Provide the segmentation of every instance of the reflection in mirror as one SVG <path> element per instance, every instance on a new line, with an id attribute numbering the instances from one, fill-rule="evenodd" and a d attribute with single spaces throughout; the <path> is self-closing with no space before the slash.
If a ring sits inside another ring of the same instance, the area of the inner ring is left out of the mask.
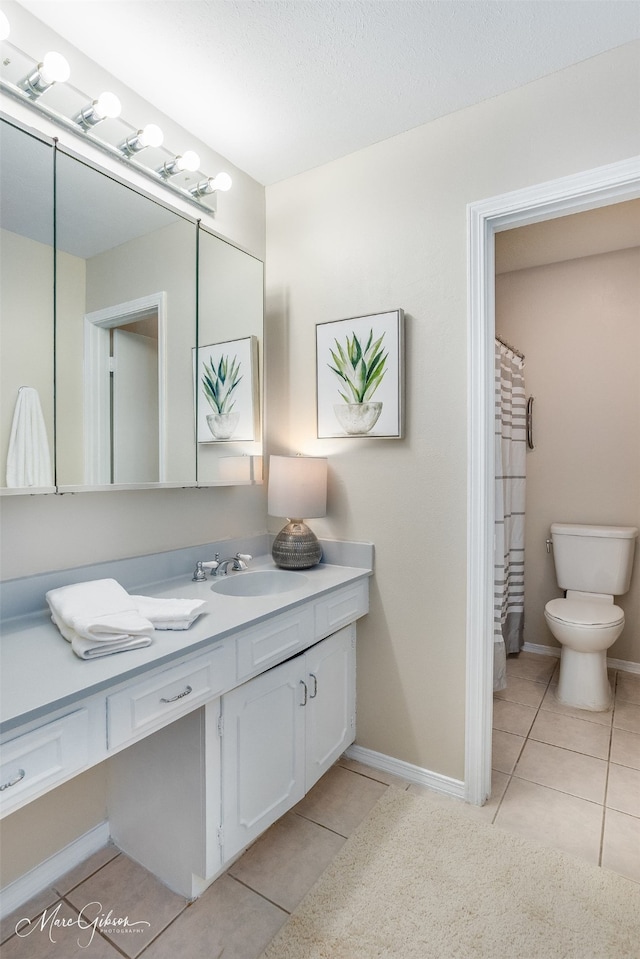
<path id="1" fill-rule="evenodd" d="M 1 486 L 19 492 L 54 491 L 54 375 L 53 352 L 54 330 L 53 292 L 54 263 L 53 250 L 53 150 L 51 145 L 3 120 L 0 124 L 0 426 Z"/>
<path id="2" fill-rule="evenodd" d="M 198 353 L 194 368 L 196 390 L 197 454 L 197 476 L 199 484 L 237 485 L 262 481 L 262 443 L 261 406 L 263 314 L 263 265 L 261 261 L 200 228 L 198 264 Z"/>
<path id="3" fill-rule="evenodd" d="M 193 428 L 191 352 L 195 338 L 196 224 L 59 149 L 56 166 L 56 390 L 58 486 L 75 488 L 111 485 L 195 485 L 195 446 Z"/>

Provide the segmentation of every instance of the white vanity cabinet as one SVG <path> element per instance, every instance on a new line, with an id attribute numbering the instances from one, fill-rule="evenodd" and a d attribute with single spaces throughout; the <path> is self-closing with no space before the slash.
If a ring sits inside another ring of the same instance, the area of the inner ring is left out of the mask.
<path id="1" fill-rule="evenodd" d="M 290 808 L 295 805 L 355 739 L 355 624 L 369 609 L 368 567 L 321 565 L 307 575 L 303 593 L 243 600 L 210 595 L 208 583 L 181 587 L 186 596 L 207 598 L 207 609 L 188 631 L 162 631 L 148 648 L 87 663 L 76 660 L 51 623 L 37 615 L 2 632 L 0 814 L 9 814 L 92 766 L 107 760 L 107 806 L 109 831 L 115 844 L 177 893 L 195 899 L 241 851 Z"/>
<path id="2" fill-rule="evenodd" d="M 355 626 L 350 625 L 293 658 L 268 670 L 222 697 L 223 842 L 224 860 L 230 860 L 289 809 L 298 802 L 355 738 Z"/>

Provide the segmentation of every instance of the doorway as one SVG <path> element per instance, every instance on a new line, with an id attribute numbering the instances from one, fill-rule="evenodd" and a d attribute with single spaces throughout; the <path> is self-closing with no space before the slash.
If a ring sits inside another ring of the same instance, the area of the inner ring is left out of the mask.
<path id="1" fill-rule="evenodd" d="M 159 292 L 84 315 L 84 400 L 85 416 L 84 468 L 85 484 L 92 486 L 156 483 L 165 481 L 166 377 L 165 373 L 166 293 Z"/>
<path id="2" fill-rule="evenodd" d="M 468 437 L 467 629 L 465 799 L 481 806 L 491 793 L 491 769 L 493 682 L 493 571 L 494 489 L 493 414 L 494 410 L 493 359 L 495 328 L 495 270 L 494 237 L 497 232 L 640 197 L 640 157 L 632 159 L 468 205 L 467 223 L 468 253 Z"/>

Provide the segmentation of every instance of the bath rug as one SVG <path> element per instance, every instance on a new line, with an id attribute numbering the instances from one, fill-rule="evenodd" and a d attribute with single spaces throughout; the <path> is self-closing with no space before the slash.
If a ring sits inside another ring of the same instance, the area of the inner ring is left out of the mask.
<path id="1" fill-rule="evenodd" d="M 426 797 L 391 786 L 344 846 L 265 951 L 260 959 L 637 959 L 640 954 L 640 884 L 583 861 L 433 803 Z"/>

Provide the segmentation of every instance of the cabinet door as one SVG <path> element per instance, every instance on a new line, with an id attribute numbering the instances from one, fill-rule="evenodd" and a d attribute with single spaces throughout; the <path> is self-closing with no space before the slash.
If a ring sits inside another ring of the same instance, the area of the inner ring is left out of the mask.
<path id="1" fill-rule="evenodd" d="M 308 688 L 308 698 L 305 710 L 306 724 L 306 769 L 305 784 L 307 792 L 355 739 L 355 626 L 350 625 L 319 643 L 305 654 L 305 682 Z"/>
<path id="2" fill-rule="evenodd" d="M 228 860 L 261 833 L 303 797 L 305 789 L 304 759 L 305 743 L 305 689 L 303 680 L 302 657 L 297 657 L 264 673 L 223 696 L 223 734 L 222 739 L 224 860 Z"/>

